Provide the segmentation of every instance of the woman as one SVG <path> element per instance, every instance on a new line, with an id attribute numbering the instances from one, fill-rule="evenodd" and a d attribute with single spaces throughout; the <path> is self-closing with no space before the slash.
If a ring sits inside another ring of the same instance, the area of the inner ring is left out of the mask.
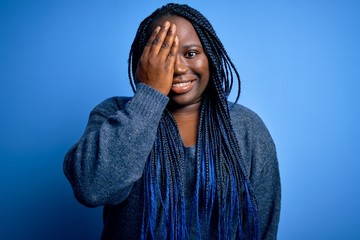
<path id="1" fill-rule="evenodd" d="M 209 22 L 202 14 L 186 5 L 169 4 L 157 10 L 141 23 L 131 48 L 129 59 L 129 78 L 135 93 L 132 98 L 118 97 L 111 98 L 98 105 L 91 113 L 86 130 L 82 137 L 67 153 L 64 163 L 64 171 L 73 188 L 75 195 L 79 202 L 89 207 L 104 206 L 104 226 L 102 239 L 276 239 L 280 208 L 280 181 L 275 147 L 269 133 L 260 118 L 250 110 L 240 105 L 226 102 L 235 76 L 240 83 L 238 73 Z"/>

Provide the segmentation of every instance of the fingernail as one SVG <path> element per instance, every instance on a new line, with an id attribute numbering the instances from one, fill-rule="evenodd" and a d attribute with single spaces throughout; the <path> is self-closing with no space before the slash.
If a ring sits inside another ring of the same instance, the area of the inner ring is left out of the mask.
<path id="1" fill-rule="evenodd" d="M 164 25 L 167 29 L 168 26 L 169 28 L 170 22 L 166 21 Z"/>
<path id="2" fill-rule="evenodd" d="M 154 31 L 155 33 L 159 32 L 160 28 L 160 26 L 157 26 Z"/>
<path id="3" fill-rule="evenodd" d="M 176 25 L 174 24 L 171 25 L 171 30 L 172 32 L 175 31 Z"/>

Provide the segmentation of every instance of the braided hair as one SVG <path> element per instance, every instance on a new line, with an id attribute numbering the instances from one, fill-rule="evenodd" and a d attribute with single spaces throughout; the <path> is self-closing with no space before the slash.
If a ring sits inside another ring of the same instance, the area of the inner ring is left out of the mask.
<path id="1" fill-rule="evenodd" d="M 144 181 L 144 200 L 141 235 L 142 239 L 156 239 L 160 236 L 169 239 L 185 239 L 189 237 L 189 226 L 196 226 L 199 239 L 207 236 L 211 226 L 217 225 L 216 233 L 219 239 L 231 239 L 234 234 L 240 239 L 260 239 L 260 230 L 256 200 L 249 181 L 239 145 L 232 127 L 227 99 L 232 88 L 235 76 L 238 83 L 237 96 L 235 102 L 239 100 L 240 90 L 240 77 L 221 42 L 210 23 L 201 13 L 187 5 L 170 3 L 158 9 L 141 22 L 130 50 L 128 64 L 128 74 L 132 88 L 136 92 L 134 77 L 138 62 L 145 46 L 151 34 L 151 24 L 164 17 L 173 16 L 179 16 L 189 21 L 195 29 L 209 59 L 210 81 L 202 99 L 199 127 L 196 148 L 196 183 L 191 206 L 186 206 L 185 202 L 184 187 L 185 177 L 184 168 L 185 150 L 174 118 L 168 110 L 164 111 L 158 127 L 156 139 L 145 166 L 143 181 Z M 191 207 L 190 217 L 186 215 L 188 207 Z"/>

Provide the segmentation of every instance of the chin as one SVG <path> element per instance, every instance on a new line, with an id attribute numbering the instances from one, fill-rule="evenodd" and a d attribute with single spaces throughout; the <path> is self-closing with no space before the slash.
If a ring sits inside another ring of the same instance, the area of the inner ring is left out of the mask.
<path id="1" fill-rule="evenodd" d="M 172 96 L 171 95 L 169 104 L 173 107 L 181 108 L 182 107 L 186 107 L 192 105 L 197 104 L 201 102 L 201 97 L 193 98 L 195 97 L 189 96 L 185 96 L 186 94 L 182 95 Z"/>

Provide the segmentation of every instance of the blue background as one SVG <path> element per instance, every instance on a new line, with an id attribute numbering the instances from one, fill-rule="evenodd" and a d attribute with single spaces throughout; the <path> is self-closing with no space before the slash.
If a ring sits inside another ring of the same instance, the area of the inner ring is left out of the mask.
<path id="1" fill-rule="evenodd" d="M 210 19 L 241 74 L 243 91 L 240 102 L 258 113 L 267 125 L 276 143 L 280 165 L 283 192 L 279 239 L 360 239 L 360 156 L 360 116 L 360 33 L 359 1 L 330 0 L 274 1 L 201 1 L 187 1 Z M 90 110 L 103 99 L 116 95 L 133 95 L 127 79 L 127 59 L 129 49 L 139 23 L 156 8 L 163 5 L 166 1 L 95 1 L 1 0 L 0 5 L 0 189 L 0 239 L 98 239 L 102 228 L 102 208 L 89 209 L 77 203 L 70 187 L 62 172 L 63 155 L 80 137 L 85 127 Z"/>

